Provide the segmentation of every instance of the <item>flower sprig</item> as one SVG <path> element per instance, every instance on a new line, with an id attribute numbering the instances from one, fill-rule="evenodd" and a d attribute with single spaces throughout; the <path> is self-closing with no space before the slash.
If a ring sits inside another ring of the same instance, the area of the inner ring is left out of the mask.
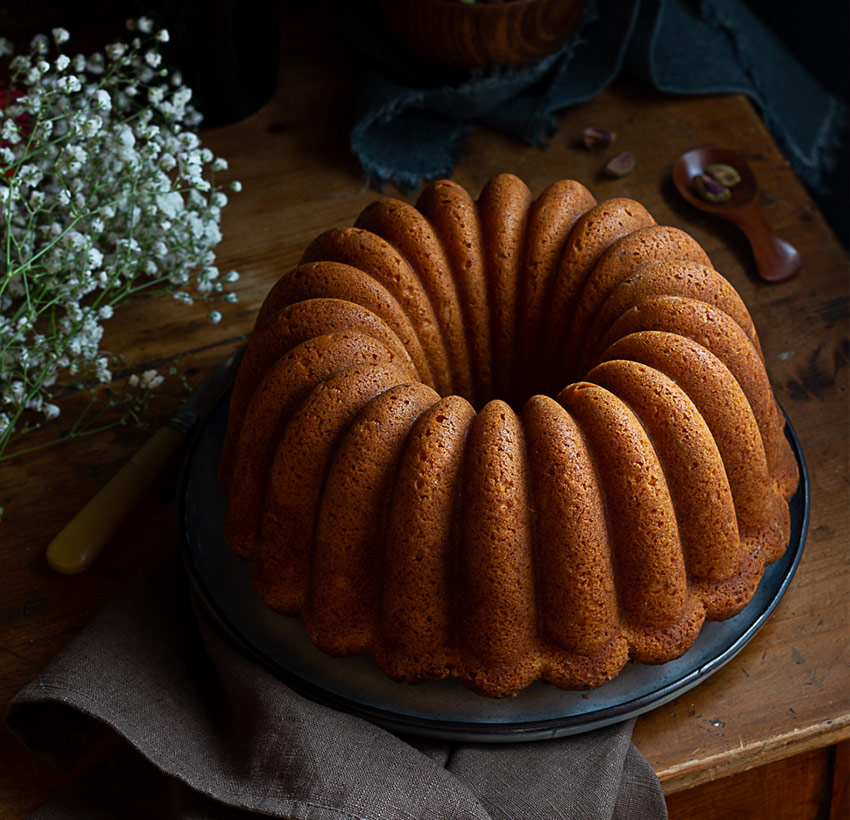
<path id="1" fill-rule="evenodd" d="M 104 384 L 111 381 L 110 358 L 100 350 L 104 324 L 125 300 L 167 292 L 185 304 L 214 298 L 236 302 L 236 293 L 226 291 L 239 277 L 235 271 L 222 275 L 216 265 L 214 249 L 221 239 L 220 218 L 229 196 L 215 178 L 228 164 L 203 145 L 196 132 L 201 119 L 178 72 L 163 67 L 159 46 L 168 40 L 167 30 L 154 31 L 149 18 L 127 24 L 135 34 L 129 43 L 117 42 L 90 56 L 64 53 L 70 34 L 63 28 L 34 38 L 27 53 L 14 56 L 11 44 L 0 37 L 0 58 L 9 58 L 9 88 L 0 87 L 0 461 L 12 439 L 60 413 L 54 398 L 57 382 L 69 377 L 77 383 Z M 220 322 L 221 311 L 208 308 L 207 319 Z M 233 181 L 228 188 L 237 192 L 241 185 Z"/>

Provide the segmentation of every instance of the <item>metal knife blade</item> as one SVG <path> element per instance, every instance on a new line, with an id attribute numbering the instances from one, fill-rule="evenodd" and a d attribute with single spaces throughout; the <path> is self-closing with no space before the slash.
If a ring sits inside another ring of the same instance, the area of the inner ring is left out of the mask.
<path id="1" fill-rule="evenodd" d="M 210 413 L 219 399 L 229 387 L 234 379 L 245 350 L 244 344 L 216 368 L 192 394 L 183 403 L 177 411 L 165 424 L 185 436 L 192 432 L 197 424 Z"/>

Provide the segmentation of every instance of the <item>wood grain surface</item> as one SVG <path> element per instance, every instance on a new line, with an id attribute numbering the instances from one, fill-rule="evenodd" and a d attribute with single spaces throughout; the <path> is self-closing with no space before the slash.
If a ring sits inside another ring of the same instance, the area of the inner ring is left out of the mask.
<path id="1" fill-rule="evenodd" d="M 572 177 L 586 184 L 598 199 L 624 195 L 641 200 L 658 221 L 690 231 L 742 295 L 754 317 L 776 392 L 799 436 L 810 471 L 812 504 L 808 541 L 797 575 L 771 620 L 739 656 L 700 687 L 640 718 L 633 737 L 670 794 L 802 754 L 816 753 L 850 736 L 848 669 L 848 258 L 746 98 L 738 97 L 670 98 L 624 82 L 565 114 L 547 148 L 531 147 L 493 132 L 475 129 L 453 177 L 476 196 L 495 172 L 515 172 L 537 194 L 557 178 Z M 240 271 L 239 304 L 224 306 L 220 325 L 207 324 L 203 315 L 165 298 L 123 309 L 109 327 L 103 347 L 125 354 L 126 367 L 117 377 L 173 363 L 194 386 L 245 339 L 262 298 L 279 276 L 294 265 L 310 239 L 331 226 L 348 225 L 378 193 L 367 188 L 347 145 L 351 69 L 343 53 L 314 26 L 291 21 L 284 25 L 279 89 L 272 102 L 244 122 L 204 132 L 205 142 L 230 161 L 229 177 L 244 183 L 225 211 L 218 266 Z M 172 463 L 89 571 L 74 577 L 57 576 L 45 564 L 44 551 L 51 538 L 175 408 L 185 393 L 173 378 L 147 413 L 148 429 L 126 427 L 41 450 L 0 465 L 0 502 L 6 509 L 0 528 L 3 592 L 0 602 L 0 700 L 3 704 L 102 608 L 179 542 L 174 502 L 181 464 Z M 698 211 L 678 198 L 670 180 L 671 165 L 682 152 L 710 143 L 733 147 L 747 158 L 760 184 L 760 205 L 770 225 L 802 252 L 801 275 L 779 285 L 758 280 L 747 241 L 735 228 Z M 67 785 L 110 747 L 98 747 L 70 772 L 58 772 L 28 752 L 5 729 L 0 732 L 0 816 L 18 819 Z M 614 180 L 600 174 L 609 152 L 594 153 L 577 146 L 577 133 L 591 125 L 617 131 L 616 150 L 633 150 L 638 164 L 629 176 Z M 61 431 L 79 397 L 69 396 L 51 434 Z M 412 201 L 416 194 L 386 193 Z"/>

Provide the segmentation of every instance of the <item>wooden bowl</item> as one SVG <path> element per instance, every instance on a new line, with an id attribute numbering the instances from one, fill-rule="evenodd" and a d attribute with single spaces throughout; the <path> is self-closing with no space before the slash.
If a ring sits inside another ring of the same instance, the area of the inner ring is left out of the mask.
<path id="1" fill-rule="evenodd" d="M 434 65 L 451 69 L 467 69 L 520 64 L 546 56 L 560 48 L 577 25 L 585 0 L 506 0 L 500 3 L 464 3 L 457 0 L 381 0 L 382 14 L 391 32 L 415 55 Z"/>

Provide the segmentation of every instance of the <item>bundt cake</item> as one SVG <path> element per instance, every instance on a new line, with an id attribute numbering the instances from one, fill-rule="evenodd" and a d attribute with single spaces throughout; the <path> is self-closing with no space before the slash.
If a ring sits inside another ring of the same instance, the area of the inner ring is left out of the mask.
<path id="1" fill-rule="evenodd" d="M 600 203 L 577 181 L 557 181 L 535 199 L 522 181 L 505 173 L 490 180 L 476 201 L 451 180 L 428 185 L 415 206 L 388 198 L 367 206 L 353 227 L 332 229 L 311 242 L 297 267 L 278 280 L 262 306 L 233 389 L 219 478 L 230 496 L 223 527 L 231 548 L 251 562 L 254 585 L 269 607 L 301 618 L 311 641 L 335 657 L 369 652 L 389 677 L 410 683 L 455 676 L 475 692 L 490 696 L 512 696 L 539 678 L 566 689 L 593 688 L 616 676 L 627 660 L 657 664 L 680 656 L 692 645 L 705 619 L 727 619 L 748 604 L 767 565 L 782 556 L 789 539 L 789 500 L 798 484 L 797 468 L 768 379 L 755 329 L 743 302 L 695 240 L 677 228 L 659 226 L 639 203 L 620 197 Z"/>

